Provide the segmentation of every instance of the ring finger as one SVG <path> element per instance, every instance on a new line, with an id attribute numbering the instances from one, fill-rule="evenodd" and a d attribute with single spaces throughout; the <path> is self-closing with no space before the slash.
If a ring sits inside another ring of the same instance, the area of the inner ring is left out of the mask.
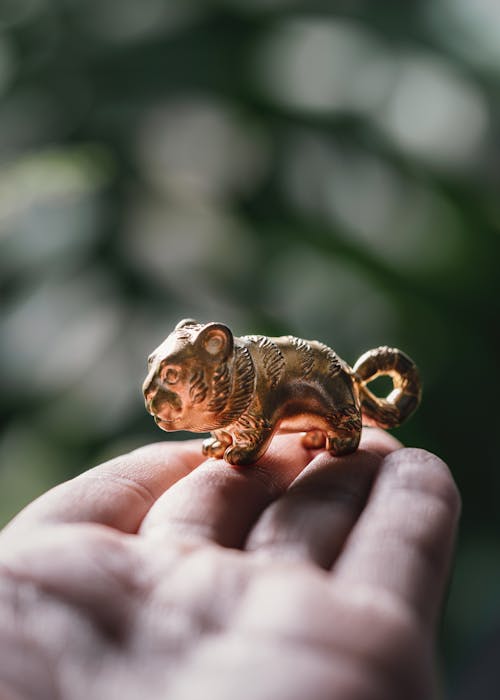
<path id="1" fill-rule="evenodd" d="M 250 533 L 246 543 L 246 549 L 255 551 L 259 555 L 276 557 L 284 559 L 300 559 L 313 562 L 325 569 L 331 568 L 365 504 L 375 475 L 384 456 L 388 453 L 400 447 L 399 443 L 389 435 L 378 430 L 366 430 L 359 449 L 352 455 L 337 458 L 326 452 L 319 454 L 295 480 L 285 493 L 265 510 Z"/>

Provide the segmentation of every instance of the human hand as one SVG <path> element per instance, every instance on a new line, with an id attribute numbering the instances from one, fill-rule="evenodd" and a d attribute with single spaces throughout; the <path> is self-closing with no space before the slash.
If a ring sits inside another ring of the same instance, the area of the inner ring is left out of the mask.
<path id="1" fill-rule="evenodd" d="M 382 431 L 367 429 L 358 452 L 343 458 L 303 450 L 296 435 L 278 436 L 257 466 L 236 469 L 219 460 L 201 461 L 199 441 L 154 444 L 115 459 L 53 489 L 26 508 L 0 535 L 0 700 L 119 700 L 170 698 L 174 700 L 296 700 L 428 700 L 433 694 L 434 629 L 447 579 L 460 501 L 449 471 L 439 459 L 419 449 L 398 449 L 399 443 Z"/>

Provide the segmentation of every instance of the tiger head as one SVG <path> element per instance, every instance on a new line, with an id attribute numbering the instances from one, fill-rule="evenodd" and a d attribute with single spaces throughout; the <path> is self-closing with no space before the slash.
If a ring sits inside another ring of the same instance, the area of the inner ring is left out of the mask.
<path id="1" fill-rule="evenodd" d="M 228 327 L 219 323 L 201 324 L 191 319 L 185 319 L 177 324 L 174 330 L 153 352 L 148 359 L 148 374 L 142 386 L 147 410 L 152 414 L 159 427 L 166 431 L 183 430 L 205 432 L 223 427 L 228 422 L 226 409 L 231 399 L 233 367 L 234 341 L 232 333 Z"/>

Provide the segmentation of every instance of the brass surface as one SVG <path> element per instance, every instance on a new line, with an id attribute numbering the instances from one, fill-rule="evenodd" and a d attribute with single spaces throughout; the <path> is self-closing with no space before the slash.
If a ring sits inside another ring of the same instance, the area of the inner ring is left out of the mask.
<path id="1" fill-rule="evenodd" d="M 190 319 L 182 320 L 148 359 L 148 374 L 143 385 L 146 406 L 161 429 L 168 431 L 181 430 L 212 433 L 202 446 L 205 455 L 224 459 L 234 465 L 250 464 L 263 455 L 276 432 L 304 432 L 303 444 L 311 448 L 325 447 L 337 456 L 357 450 L 363 425 L 375 425 L 385 428 L 394 427 L 406 419 L 418 406 L 421 393 L 418 371 L 412 360 L 398 349 L 381 347 L 365 352 L 352 368 L 323 343 L 287 336 L 272 338 L 256 335 L 234 337 L 229 328 L 221 323 L 202 324 Z M 386 398 L 379 398 L 368 389 L 367 384 L 380 375 L 389 375 L 394 387 Z"/>

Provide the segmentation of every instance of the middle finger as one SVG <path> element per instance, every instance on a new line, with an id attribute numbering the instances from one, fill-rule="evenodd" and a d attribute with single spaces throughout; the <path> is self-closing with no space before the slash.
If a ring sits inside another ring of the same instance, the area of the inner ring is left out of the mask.
<path id="1" fill-rule="evenodd" d="M 162 537 L 174 536 L 201 538 L 228 547 L 241 548 L 250 530 L 263 510 L 275 499 L 281 495 L 293 480 L 311 460 L 315 453 L 302 447 L 299 434 L 276 437 L 265 455 L 254 465 L 239 468 L 228 465 L 224 460 L 209 459 L 170 488 L 158 499 L 142 522 L 140 532 L 149 536 L 153 534 Z"/>

